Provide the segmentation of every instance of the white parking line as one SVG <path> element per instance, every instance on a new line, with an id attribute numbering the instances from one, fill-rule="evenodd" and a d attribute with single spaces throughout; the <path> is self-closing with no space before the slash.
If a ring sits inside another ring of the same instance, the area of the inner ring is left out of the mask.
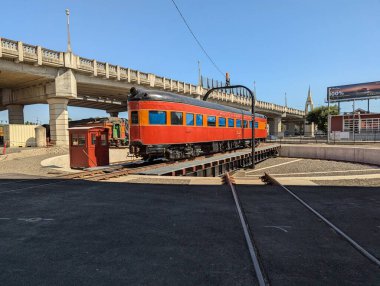
<path id="1" fill-rule="evenodd" d="M 253 170 L 252 171 L 248 171 L 245 173 L 250 173 L 260 171 L 266 169 L 272 168 L 284 165 L 296 162 L 303 160 L 304 159 L 295 159 L 297 160 L 290 161 L 275 165 L 262 168 Z"/>
<path id="2" fill-rule="evenodd" d="M 270 228 L 274 228 L 279 229 L 286 233 L 289 231 L 285 229 L 287 228 L 291 228 L 291 226 L 265 226 L 263 227 Z"/>

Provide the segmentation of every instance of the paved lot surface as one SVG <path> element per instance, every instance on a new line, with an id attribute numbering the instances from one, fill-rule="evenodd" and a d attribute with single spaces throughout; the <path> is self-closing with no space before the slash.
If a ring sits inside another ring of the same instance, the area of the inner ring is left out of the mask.
<path id="1" fill-rule="evenodd" d="M 380 285 L 380 269 L 353 248 L 349 243 L 345 241 L 278 186 L 248 186 L 238 185 L 237 189 L 257 246 L 266 272 L 272 285 Z M 323 190 L 316 189 L 310 194 L 303 188 L 298 190 L 303 195 L 307 193 L 307 198 L 314 202 L 320 211 L 332 217 L 334 222 L 343 228 L 351 235 L 379 257 L 380 245 L 380 231 L 375 226 L 380 224 L 379 192 L 375 195 L 372 189 L 364 195 L 364 191 L 345 193 L 341 190 L 337 190 L 333 193 L 325 194 Z M 346 203 L 341 207 L 341 199 Z"/>
<path id="2" fill-rule="evenodd" d="M 15 186 L 0 186 L 0 233 L 0 280 L 2 285 L 255 285 L 255 278 L 239 222 L 230 194 L 225 186 L 160 186 L 133 184 L 107 183 L 95 183 L 80 181 L 47 185 L 15 192 L 4 192 L 32 185 L 29 180 L 24 186 L 21 181 Z M 40 180 L 33 183 L 45 183 Z M 0 184 L 6 182 L 0 179 Z"/>
<path id="3" fill-rule="evenodd" d="M 380 259 L 380 189 L 373 187 L 311 187 L 289 186 L 289 188 L 306 201 L 314 208 L 323 214 L 327 218 L 339 227 L 372 254 Z"/>

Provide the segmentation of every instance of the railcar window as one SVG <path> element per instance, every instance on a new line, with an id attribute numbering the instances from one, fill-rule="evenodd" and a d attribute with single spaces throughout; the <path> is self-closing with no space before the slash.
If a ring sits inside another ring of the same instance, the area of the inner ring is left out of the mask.
<path id="1" fill-rule="evenodd" d="M 171 112 L 171 125 L 183 125 L 183 113 L 181 112 Z"/>
<path id="2" fill-rule="evenodd" d="M 255 126 L 254 124 L 255 128 L 257 128 L 259 127 L 259 123 L 257 122 L 255 122 Z"/>
<path id="3" fill-rule="evenodd" d="M 207 125 L 210 126 L 216 126 L 216 117 L 214 116 L 208 116 L 207 121 Z"/>
<path id="4" fill-rule="evenodd" d="M 249 128 L 252 128 L 252 121 L 249 121 Z"/>
<path id="5" fill-rule="evenodd" d="M 241 121 L 242 120 L 238 119 L 236 121 L 236 127 L 241 127 Z"/>
<path id="6" fill-rule="evenodd" d="M 245 120 L 243 121 L 244 125 L 243 124 L 244 128 L 248 128 L 248 124 L 247 120 Z"/>
<path id="7" fill-rule="evenodd" d="M 165 125 L 166 123 L 166 112 L 164 111 L 149 111 L 149 124 L 154 125 Z"/>
<path id="8" fill-rule="evenodd" d="M 203 115 L 199 114 L 197 114 L 196 117 L 196 126 L 203 126 Z"/>
<path id="9" fill-rule="evenodd" d="M 234 119 L 230 118 L 228 120 L 228 127 L 234 127 Z"/>
<path id="10" fill-rule="evenodd" d="M 226 118 L 220 117 L 219 120 L 219 127 L 225 127 L 226 125 Z"/>
<path id="11" fill-rule="evenodd" d="M 131 123 L 134 124 L 138 124 L 138 111 L 132 111 L 131 114 Z"/>
<path id="12" fill-rule="evenodd" d="M 194 114 L 190 113 L 187 113 L 186 116 L 186 125 L 190 126 L 194 126 Z"/>

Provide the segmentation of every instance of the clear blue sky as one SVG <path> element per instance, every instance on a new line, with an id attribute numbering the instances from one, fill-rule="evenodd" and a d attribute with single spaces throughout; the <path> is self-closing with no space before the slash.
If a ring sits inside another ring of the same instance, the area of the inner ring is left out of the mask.
<path id="1" fill-rule="evenodd" d="M 175 0 L 202 44 L 221 69 L 230 73 L 232 82 L 251 86 L 256 81 L 258 99 L 280 104 L 284 104 L 284 93 L 286 92 L 289 106 L 303 109 L 309 84 L 312 90 L 315 105 L 323 104 L 328 86 L 380 80 L 380 16 L 380 0 L 374 0 L 237 0 L 233 1 L 221 0 Z M 71 26 L 72 46 L 75 54 L 188 82 L 197 83 L 197 60 L 202 61 L 202 75 L 222 80 L 222 76 L 211 64 L 197 45 L 185 26 L 170 0 L 132 1 L 127 0 L 89 1 L 14 0 L 3 2 L 0 20 L 0 36 L 65 52 L 66 46 L 65 8 L 71 9 Z M 37 105 L 25 107 L 25 120 L 35 121 L 37 116 L 44 122 L 48 121 L 48 105 Z M 75 119 L 92 116 L 105 116 L 105 112 L 88 109 L 69 108 L 69 116 Z M 374 102 L 372 110 L 380 111 L 380 102 Z M 7 120 L 7 112 L 0 112 L 0 120 Z M 348 104 L 344 104 L 347 110 L 351 108 Z"/>

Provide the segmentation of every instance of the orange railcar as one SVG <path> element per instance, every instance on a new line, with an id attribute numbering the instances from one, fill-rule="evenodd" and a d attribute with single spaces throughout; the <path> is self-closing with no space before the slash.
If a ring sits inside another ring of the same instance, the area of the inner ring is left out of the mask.
<path id="1" fill-rule="evenodd" d="M 130 141 L 130 151 L 137 156 L 141 156 L 145 159 L 151 159 L 163 157 L 172 160 L 194 157 L 199 155 L 236 149 L 250 146 L 252 133 L 252 118 L 249 112 L 239 109 L 186 97 L 168 92 L 135 90 L 131 95 L 128 102 Z M 256 143 L 265 140 L 267 136 L 267 120 L 264 115 L 255 114 L 255 133 Z"/>

